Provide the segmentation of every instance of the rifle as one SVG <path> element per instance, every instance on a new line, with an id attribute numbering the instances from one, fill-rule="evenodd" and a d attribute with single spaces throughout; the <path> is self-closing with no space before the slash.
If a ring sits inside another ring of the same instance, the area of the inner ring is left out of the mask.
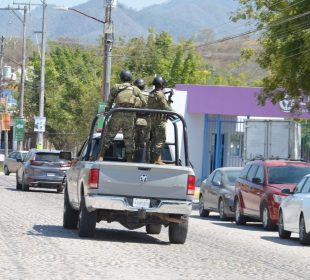
<path id="1" fill-rule="evenodd" d="M 168 95 L 169 93 L 168 99 L 167 99 L 170 104 L 174 102 L 173 101 L 172 98 L 174 94 L 174 91 L 171 87 L 169 90 L 164 92 L 165 95 Z"/>

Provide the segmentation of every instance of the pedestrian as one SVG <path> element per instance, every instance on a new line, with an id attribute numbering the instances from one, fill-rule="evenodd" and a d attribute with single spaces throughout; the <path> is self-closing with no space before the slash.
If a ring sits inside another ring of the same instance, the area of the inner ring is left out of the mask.
<path id="1" fill-rule="evenodd" d="M 157 164 L 164 164 L 161 159 L 161 152 L 166 140 L 166 123 L 167 121 L 166 116 L 159 114 L 151 114 L 151 127 L 150 131 L 151 135 L 150 154 L 150 162 Z M 160 76 L 156 76 L 153 81 L 154 90 L 150 92 L 148 100 L 148 108 L 151 109 L 165 110 L 172 111 L 170 105 L 166 99 L 165 95 L 163 91 L 165 83 L 164 78 Z"/>
<path id="2" fill-rule="evenodd" d="M 135 161 L 140 162 L 149 160 L 149 155 L 150 127 L 150 114 L 144 113 L 137 113 L 136 115 L 135 128 Z M 138 87 L 141 91 L 143 95 L 146 102 L 146 108 L 147 106 L 148 100 L 149 94 L 150 93 L 145 90 L 146 85 L 144 79 L 140 78 L 139 78 L 134 81 L 134 85 Z"/>
<path id="3" fill-rule="evenodd" d="M 133 161 L 134 153 L 135 149 L 134 140 L 134 122 L 136 115 L 132 112 L 114 112 L 108 122 L 106 131 L 104 135 L 103 146 L 101 152 L 101 160 L 103 160 L 105 151 L 109 148 L 114 138 L 121 129 L 122 131 L 126 150 L 127 160 L 129 162 Z M 131 84 L 132 78 L 132 73 L 128 70 L 122 70 L 120 76 L 121 84 L 117 84 L 111 89 L 107 105 L 105 109 L 106 112 L 111 110 L 113 103 L 115 108 L 131 108 L 145 106 L 146 104 L 144 98 L 139 89 L 135 86 Z"/>

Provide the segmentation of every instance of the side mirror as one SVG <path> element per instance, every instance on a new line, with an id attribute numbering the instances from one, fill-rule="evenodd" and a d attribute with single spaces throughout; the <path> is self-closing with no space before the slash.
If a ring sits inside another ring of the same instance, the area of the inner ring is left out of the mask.
<path id="1" fill-rule="evenodd" d="M 262 183 L 260 178 L 254 177 L 252 180 L 253 183 L 260 184 Z"/>
<path id="2" fill-rule="evenodd" d="M 16 158 L 16 162 L 23 162 L 23 159 L 21 158 Z"/>
<path id="3" fill-rule="evenodd" d="M 293 194 L 293 192 L 289 191 L 291 190 L 286 188 L 282 190 L 281 193 L 289 195 L 289 194 Z"/>
<path id="4" fill-rule="evenodd" d="M 61 151 L 59 157 L 59 158 L 64 160 L 71 161 L 72 159 L 72 154 L 71 152 L 67 152 Z"/>
<path id="5" fill-rule="evenodd" d="M 217 181 L 213 182 L 215 186 L 220 186 L 218 187 L 222 186 L 222 182 L 220 181 Z"/>

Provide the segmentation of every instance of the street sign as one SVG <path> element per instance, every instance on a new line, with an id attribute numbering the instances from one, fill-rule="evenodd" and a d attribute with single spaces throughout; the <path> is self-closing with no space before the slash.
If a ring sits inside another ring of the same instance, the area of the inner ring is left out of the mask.
<path id="1" fill-rule="evenodd" d="M 46 118 L 44 117 L 35 117 L 35 121 L 34 130 L 36 132 L 45 132 Z"/>
<path id="2" fill-rule="evenodd" d="M 2 113 L 2 122 L 1 129 L 4 131 L 10 131 L 10 126 L 11 122 L 10 117 L 10 113 Z"/>
<path id="3" fill-rule="evenodd" d="M 21 118 L 15 118 L 14 136 L 14 140 L 17 141 L 22 141 L 24 140 L 25 130 L 25 119 Z"/>
<path id="4" fill-rule="evenodd" d="M 100 130 L 102 129 L 104 120 L 104 116 L 102 115 L 100 116 L 99 117 L 97 123 L 97 129 Z M 104 113 L 105 111 L 106 103 L 104 102 L 100 102 L 98 108 L 98 113 Z"/>

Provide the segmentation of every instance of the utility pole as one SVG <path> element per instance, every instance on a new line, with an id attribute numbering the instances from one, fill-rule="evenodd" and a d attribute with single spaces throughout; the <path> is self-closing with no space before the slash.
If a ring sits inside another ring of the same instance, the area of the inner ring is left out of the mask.
<path id="1" fill-rule="evenodd" d="M 104 58 L 103 65 L 104 63 L 103 74 L 103 78 L 102 97 L 105 103 L 106 101 L 107 103 L 109 97 L 110 89 L 111 73 L 112 51 L 114 37 L 113 34 L 113 24 L 111 14 L 112 16 L 112 6 L 116 6 L 116 1 L 114 0 L 106 0 L 105 15 L 104 36 Z"/>
<path id="2" fill-rule="evenodd" d="M 6 159 L 8 156 L 8 147 L 9 143 L 8 138 L 8 134 L 9 130 L 6 129 L 5 132 L 5 150 L 4 154 Z M 5 101 L 5 112 L 7 115 L 8 111 L 8 97 L 6 94 Z"/>
<path id="3" fill-rule="evenodd" d="M 40 81 L 40 88 L 39 109 L 39 117 L 42 118 L 44 117 L 44 108 L 45 88 L 45 60 L 46 40 L 45 20 L 46 12 L 46 6 L 47 8 L 46 0 L 42 0 L 42 9 L 43 11 L 42 18 L 41 47 L 41 60 Z M 43 146 L 43 131 L 38 131 L 37 138 L 37 148 L 42 150 Z"/>
<path id="4" fill-rule="evenodd" d="M 8 6 L 7 8 L 0 8 L 0 10 L 7 10 L 12 11 L 15 15 L 21 22 L 23 26 L 23 38 L 22 57 L 21 78 L 20 94 L 19 115 L 19 116 L 22 120 L 24 117 L 24 99 L 25 79 L 25 75 L 26 55 L 26 32 L 27 12 L 27 3 L 23 3 L 24 7 L 22 8 L 19 6 L 15 8 L 15 7 Z M 23 141 L 18 141 L 18 150 L 22 150 L 23 148 Z M 16 11 L 21 11 L 22 9 L 23 13 L 24 11 L 23 18 L 19 17 L 21 16 L 16 13 Z M 18 3 L 13 3 L 16 4 Z"/>
<path id="5" fill-rule="evenodd" d="M 3 79 L 3 66 L 4 50 L 4 38 L 2 35 L 1 39 L 0 56 L 0 91 L 2 91 Z M 1 140 L 2 132 L 2 128 L 1 126 L 0 135 L 0 149 L 1 147 Z M 1 125 L 2 127 L 2 124 Z"/>

